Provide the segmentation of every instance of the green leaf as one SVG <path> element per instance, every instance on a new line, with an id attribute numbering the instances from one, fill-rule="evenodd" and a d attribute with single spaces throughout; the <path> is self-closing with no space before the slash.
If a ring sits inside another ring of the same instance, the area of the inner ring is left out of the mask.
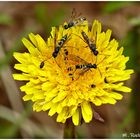
<path id="1" fill-rule="evenodd" d="M 3 119 L 3 123 L 1 123 L 0 128 L 0 138 L 15 138 L 17 134 L 18 129 L 17 126 L 4 120 Z"/>
<path id="2" fill-rule="evenodd" d="M 3 14 L 1 12 L 0 17 L 0 24 L 5 25 L 9 25 L 13 23 L 14 22 L 13 18 L 9 15 Z"/>
<path id="3" fill-rule="evenodd" d="M 129 6 L 129 5 L 133 3 L 131 2 L 108 2 L 102 10 L 103 13 L 111 13 L 116 12 L 116 11 L 121 9 L 121 8 Z"/>
<path id="4" fill-rule="evenodd" d="M 129 61 L 127 63 L 127 68 L 131 68 L 135 70 L 136 70 L 140 69 L 140 67 L 137 63 L 137 60 L 139 59 L 137 59 L 140 54 L 138 53 L 140 53 L 138 49 L 139 49 L 139 35 L 137 31 L 137 29 L 133 28 L 127 33 L 127 34 L 126 36 L 121 43 L 121 44 L 124 48 L 124 52 L 125 56 L 129 56 Z"/>
<path id="5" fill-rule="evenodd" d="M 124 54 L 125 56 L 129 56 L 129 61 L 127 63 L 127 68 L 134 68 L 136 65 L 136 55 L 134 55 L 135 53 L 135 49 L 133 47 L 133 40 L 134 34 L 132 33 L 128 33 L 126 37 L 123 39 L 123 44 L 122 42 L 124 49 Z"/>

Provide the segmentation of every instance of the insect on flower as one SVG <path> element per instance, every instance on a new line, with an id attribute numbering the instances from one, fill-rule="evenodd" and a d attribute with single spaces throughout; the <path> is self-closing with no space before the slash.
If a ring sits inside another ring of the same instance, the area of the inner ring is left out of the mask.
<path id="1" fill-rule="evenodd" d="M 94 64 L 88 63 L 90 64 L 84 65 L 85 64 L 79 65 L 74 66 L 77 68 L 75 69 L 89 69 L 93 68 L 96 69 L 98 67 L 96 66 L 98 65 Z"/>
<path id="2" fill-rule="evenodd" d="M 68 29 L 76 25 L 83 23 L 86 19 L 85 17 L 80 17 L 81 13 L 76 17 L 77 14 L 75 8 L 74 8 L 72 12 L 72 17 L 71 15 L 72 20 L 66 25 L 64 25 L 64 29 Z"/>
<path id="3" fill-rule="evenodd" d="M 82 74 L 89 70 L 90 69 L 97 69 L 98 68 L 99 71 L 102 78 L 102 75 L 99 68 L 97 66 L 97 64 L 93 64 L 89 63 L 85 65 L 83 64 L 79 65 L 81 64 L 75 66 L 77 70 L 78 69 L 82 69 L 87 70 L 79 74 Z"/>
<path id="4" fill-rule="evenodd" d="M 83 59 L 78 56 L 73 55 L 71 54 L 69 59 L 72 59 L 70 60 L 77 62 L 75 63 L 79 63 L 75 65 L 73 69 L 73 67 L 68 67 L 67 71 L 68 70 L 69 71 L 73 71 L 73 74 L 76 70 L 80 69 L 78 70 L 82 70 L 79 72 L 79 76 L 84 74 L 86 72 L 92 69 L 98 69 L 101 77 L 102 77 L 102 75 L 99 67 L 101 66 L 99 66 L 101 62 L 102 63 L 105 59 L 105 58 L 97 64 L 95 63 L 93 64 L 89 63 Z M 71 75 L 72 77 L 72 74 Z"/>
<path id="5" fill-rule="evenodd" d="M 55 34 L 54 43 L 54 50 L 52 54 L 52 57 L 55 58 L 57 57 L 61 49 L 68 40 L 69 37 L 66 33 L 60 40 L 60 42 L 59 40 L 57 46 L 56 43 L 56 36 Z M 40 64 L 40 68 L 43 68 L 44 66 L 44 62 L 43 60 Z M 47 61 L 47 60 L 46 59 L 46 61 Z"/>
<path id="6" fill-rule="evenodd" d="M 84 31 L 81 32 L 81 33 L 85 41 L 88 45 L 90 49 L 96 57 L 98 54 L 98 52 L 95 44 L 92 43 Z"/>
<path id="7" fill-rule="evenodd" d="M 21 91 L 26 93 L 22 100 L 26 101 L 31 100 L 33 103 L 33 110 L 38 112 L 41 111 L 48 111 L 49 116 L 57 115 L 56 121 L 58 122 L 65 123 L 67 119 L 72 118 L 72 121 L 76 126 L 80 124 L 80 115 L 86 124 L 87 123 L 91 122 L 93 118 L 102 122 L 103 122 L 102 118 L 94 110 L 93 105 L 98 106 L 105 104 L 114 104 L 124 96 L 119 92 L 131 92 L 130 88 L 124 85 L 124 81 L 130 79 L 130 75 L 134 72 L 132 69 L 126 69 L 126 62 L 130 59 L 123 54 L 123 47 L 119 47 L 118 41 L 114 39 L 110 39 L 111 35 L 111 29 L 102 32 L 101 27 L 101 23 L 95 19 L 92 26 L 89 30 L 88 21 L 84 22 L 84 27 L 81 22 L 80 25 L 74 23 L 74 28 L 66 30 L 61 24 L 59 28 L 53 27 L 47 41 L 43 39 L 40 35 L 31 33 L 29 35 L 29 39 L 24 38 L 22 39 L 23 43 L 28 50 L 28 52 L 21 53 L 17 52 L 14 53 L 14 57 L 20 62 L 15 64 L 14 68 L 21 71 L 21 73 L 13 74 L 14 79 L 17 80 L 26 81 L 26 84 L 20 87 Z M 94 54 L 96 50 L 100 53 Z M 92 44 L 94 45 L 95 42 L 96 46 L 90 45 Z M 87 45 L 89 47 L 82 47 Z"/>
<path id="8" fill-rule="evenodd" d="M 93 64 L 89 63 L 83 59 L 78 56 L 76 56 L 72 54 L 70 54 L 68 60 L 69 58 L 69 60 L 74 62 L 72 66 L 68 66 L 67 71 L 68 71 L 68 75 L 73 78 L 71 79 L 74 80 L 74 79 L 77 80 L 78 79 L 80 75 L 82 75 L 89 70 L 93 68 L 96 69 L 97 69 L 97 64 Z M 74 73 L 78 70 L 81 70 L 76 73 L 78 74 L 76 74 Z M 73 75 L 75 74 L 75 76 Z"/>
<path id="9" fill-rule="evenodd" d="M 58 44 L 55 48 L 53 53 L 52 54 L 53 57 L 56 58 L 60 50 L 63 46 L 67 40 L 68 39 L 68 35 L 66 35 L 68 34 L 64 35 L 58 43 Z"/>

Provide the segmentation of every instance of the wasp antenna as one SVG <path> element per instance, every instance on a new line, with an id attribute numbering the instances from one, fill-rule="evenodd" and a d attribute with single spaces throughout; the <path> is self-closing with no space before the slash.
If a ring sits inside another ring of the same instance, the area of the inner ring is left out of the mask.
<path id="1" fill-rule="evenodd" d="M 55 61 L 57 65 L 60 69 L 62 71 L 61 67 L 59 65 L 56 60 Z"/>
<path id="2" fill-rule="evenodd" d="M 56 33 L 55 31 L 54 43 L 55 46 L 56 44 Z"/>
<path id="3" fill-rule="evenodd" d="M 73 8 L 71 18 L 75 18 L 76 16 L 76 10 L 77 9 Z"/>
<path id="4" fill-rule="evenodd" d="M 73 8 L 73 14 L 77 15 L 76 14 L 76 8 Z"/>
<path id="5" fill-rule="evenodd" d="M 67 36 L 68 39 L 71 35 L 70 33 L 69 35 L 67 34 L 69 33 L 65 34 L 69 36 Z"/>
<path id="6" fill-rule="evenodd" d="M 77 17 L 80 17 L 82 14 L 83 13 L 79 13 Z"/>
<path id="7" fill-rule="evenodd" d="M 70 33 L 76 35 L 77 36 L 86 43 L 84 39 L 78 35 L 73 33 Z"/>
<path id="8" fill-rule="evenodd" d="M 99 53 L 99 55 L 111 56 L 112 55 L 110 55 Z"/>
<path id="9" fill-rule="evenodd" d="M 70 40 L 71 39 L 70 36 L 72 35 L 65 34 L 68 35 L 67 38 L 67 39 L 64 44 Z"/>
<path id="10" fill-rule="evenodd" d="M 99 61 L 101 62 L 96 65 L 98 65 L 102 63 L 105 59 L 106 57 L 101 61 Z"/>
<path id="11" fill-rule="evenodd" d="M 97 58 L 96 56 L 95 65 L 97 62 Z"/>
<path id="12" fill-rule="evenodd" d="M 102 75 L 100 69 L 98 67 L 99 72 L 102 78 Z"/>

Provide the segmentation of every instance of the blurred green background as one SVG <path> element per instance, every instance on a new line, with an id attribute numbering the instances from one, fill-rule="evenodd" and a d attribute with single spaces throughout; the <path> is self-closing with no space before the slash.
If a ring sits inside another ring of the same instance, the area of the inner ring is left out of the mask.
<path id="1" fill-rule="evenodd" d="M 21 42 L 21 37 L 27 37 L 30 32 L 37 33 L 41 35 L 45 40 L 50 35 L 51 27 L 59 25 L 69 21 L 71 14 L 73 8 L 87 18 L 90 23 L 95 19 L 101 21 L 103 25 L 103 30 L 110 28 L 113 32 L 112 37 L 116 38 L 120 42 L 120 46 L 124 46 L 124 54 L 130 56 L 130 60 L 127 64 L 127 68 L 131 68 L 135 70 L 135 74 L 131 78 L 126 84 L 133 89 L 131 93 L 124 93 L 124 98 L 115 105 L 104 105 L 95 109 L 101 114 L 105 121 L 104 124 L 95 120 L 88 124 L 83 124 L 80 126 L 76 127 L 77 138 L 128 138 L 129 133 L 140 134 L 140 108 L 139 110 L 140 102 L 140 64 L 140 2 L 0 2 L 0 138 L 63 138 L 63 125 L 55 122 L 55 117 L 49 117 L 46 112 L 37 113 L 32 111 L 32 102 L 23 102 L 22 98 L 24 94 L 19 91 L 19 86 L 25 83 L 23 82 L 14 81 L 10 74 L 18 72 L 13 69 L 13 67 L 16 62 L 12 55 L 14 51 L 18 51 L 22 52 L 26 51 Z"/>

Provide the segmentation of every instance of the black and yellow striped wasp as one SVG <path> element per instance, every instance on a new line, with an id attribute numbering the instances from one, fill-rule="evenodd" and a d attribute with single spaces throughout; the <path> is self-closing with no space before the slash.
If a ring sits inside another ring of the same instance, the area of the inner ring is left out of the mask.
<path id="1" fill-rule="evenodd" d="M 67 25 L 64 25 L 64 29 L 68 29 L 74 26 L 75 26 L 80 24 L 83 23 L 84 21 L 86 21 L 86 18 L 85 17 L 80 17 L 81 13 L 77 16 L 77 14 L 75 8 L 74 7 L 72 12 L 72 16 L 71 16 L 72 19 Z M 76 17 L 77 16 L 77 17 Z"/>

